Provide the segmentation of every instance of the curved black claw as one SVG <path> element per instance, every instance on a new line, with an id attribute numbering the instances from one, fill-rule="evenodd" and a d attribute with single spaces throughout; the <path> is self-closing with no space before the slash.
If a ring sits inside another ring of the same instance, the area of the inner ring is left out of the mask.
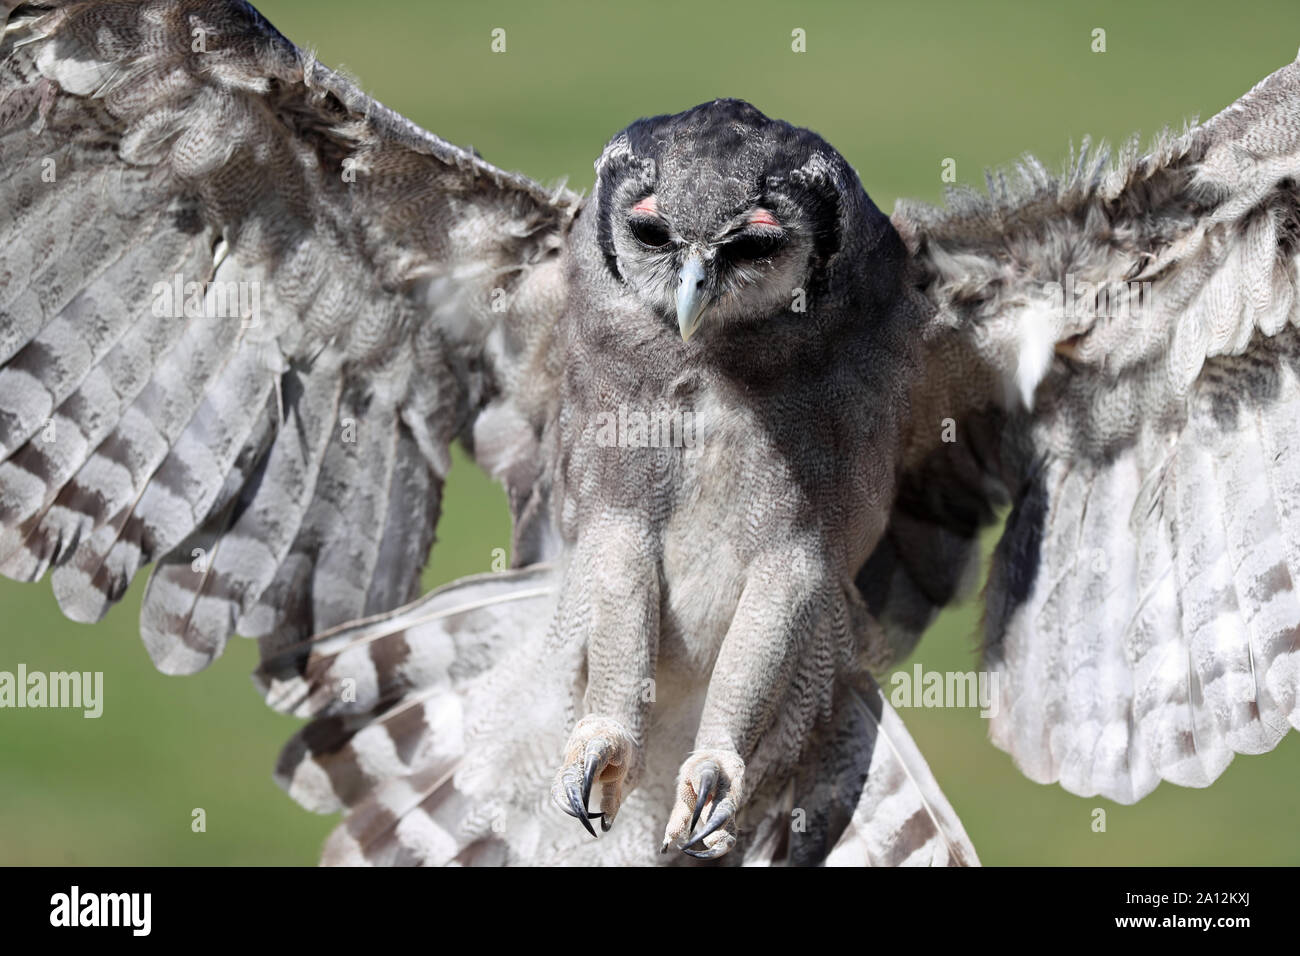
<path id="1" fill-rule="evenodd" d="M 725 842 L 721 842 L 713 847 L 705 850 L 695 850 L 683 847 L 682 852 L 691 857 L 702 860 L 710 860 L 720 857 L 729 851 L 731 847 L 729 843 Z"/>
<path id="2" fill-rule="evenodd" d="M 592 819 L 598 819 L 603 821 L 605 815 L 602 813 L 588 813 L 585 818 Z M 583 819 L 566 806 L 562 806 L 562 810 L 570 816 L 576 819 Z M 605 825 L 602 821 L 601 827 Z M 608 826 L 603 828 L 608 830 Z"/>
<path id="3" fill-rule="evenodd" d="M 595 781 L 602 767 L 602 759 L 598 753 L 590 753 L 586 758 L 581 789 L 575 780 L 566 775 L 565 790 L 569 805 L 560 809 L 579 820 L 594 838 L 598 835 L 589 821 L 593 819 L 601 819 L 602 832 L 607 832 L 611 826 L 601 812 L 593 813 L 588 810 L 589 798 Z"/>
<path id="4" fill-rule="evenodd" d="M 718 783 L 718 774 L 715 768 L 707 765 L 700 773 L 700 784 L 687 835 L 693 834 L 706 802 L 715 796 Z"/>
<path id="5" fill-rule="evenodd" d="M 724 839 L 707 848 L 705 844 L 705 837 L 724 828 L 736 815 L 736 807 L 730 796 L 714 802 L 714 809 L 703 830 L 695 833 L 695 821 L 690 822 L 690 841 L 681 845 L 681 852 L 701 860 L 715 860 L 729 850 L 736 843 L 736 839 Z M 699 817 L 699 803 L 695 807 L 695 817 Z M 698 791 L 705 792 L 705 788 L 701 787 Z M 692 849 L 692 847 L 702 847 L 702 849 Z M 700 781 L 703 783 L 703 773 Z"/>
<path id="6" fill-rule="evenodd" d="M 594 819 L 601 819 L 602 830 L 609 830 L 604 821 L 604 814 L 600 812 L 593 813 L 585 811 L 581 804 L 573 802 L 575 794 L 571 791 L 569 795 L 572 807 L 560 807 L 565 813 L 581 821 L 592 836 L 596 835 L 594 830 L 588 821 Z"/>
<path id="7" fill-rule="evenodd" d="M 716 808 L 703 829 L 698 834 L 694 834 L 694 828 L 692 827 L 693 838 L 683 845 L 683 849 L 700 843 L 707 837 L 725 825 L 732 815 L 732 809 L 729 800 L 724 800 Z"/>
<path id="8" fill-rule="evenodd" d="M 599 755 L 595 753 L 589 753 L 585 762 L 582 792 L 582 804 L 585 809 L 588 805 L 591 792 L 595 780 L 601 768 L 602 761 Z"/>
<path id="9" fill-rule="evenodd" d="M 569 781 L 566 785 L 566 792 L 570 806 L 564 809 L 566 813 L 578 819 L 594 838 L 596 833 L 590 822 L 593 815 L 587 810 L 586 801 L 575 781 Z"/>

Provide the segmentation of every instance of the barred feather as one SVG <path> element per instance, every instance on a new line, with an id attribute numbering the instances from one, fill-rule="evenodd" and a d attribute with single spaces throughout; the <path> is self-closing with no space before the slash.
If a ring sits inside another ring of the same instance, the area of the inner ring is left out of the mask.
<path id="1" fill-rule="evenodd" d="M 31 581 L 54 567 L 53 588 L 65 613 L 78 620 L 98 620 L 145 564 L 158 562 L 141 614 L 144 642 L 160 668 L 182 673 L 206 666 L 234 631 L 289 642 L 411 599 L 432 539 L 450 444 L 488 403 L 509 404 L 496 385 L 537 341 L 531 334 L 492 338 L 491 329 L 546 319 L 559 305 L 559 252 L 578 198 L 507 174 L 413 126 L 293 46 L 244 2 L 2 4 L 0 50 L 0 573 Z M 528 457 L 540 428 L 532 409 L 516 409 L 515 455 Z M 535 293 L 513 297 L 505 314 L 488 308 L 493 288 L 513 292 L 525 284 Z"/>
<path id="2" fill-rule="evenodd" d="M 986 664 L 1002 676 L 1002 708 L 991 723 L 993 737 L 1031 778 L 1127 803 L 1141 798 L 1163 779 L 1185 786 L 1209 786 L 1236 754 L 1268 752 L 1300 718 L 1300 602 L 1295 589 L 1300 561 L 1300 463 L 1293 430 L 1300 412 L 1300 260 L 1300 63 L 1277 72 L 1213 120 L 1178 137 L 1165 136 L 1143 157 L 1130 145 L 1113 168 L 1087 160 L 1085 151 L 1059 181 L 1030 163 L 1013 183 L 997 182 L 987 197 L 961 192 L 944 212 L 903 204 L 894 218 L 915 256 L 917 282 L 934 307 L 926 379 L 918 384 L 910 469 L 918 476 L 934 450 L 937 417 L 960 414 L 966 432 L 994 427 L 999 437 L 979 458 L 987 480 L 1001 483 L 1015 503 L 994 561 L 987 593 Z M 1131 282 L 1147 284 L 1120 309 L 1062 299 L 1067 282 L 1132 292 Z M 972 483 L 952 477 L 934 486 L 936 496 L 967 493 Z"/>
<path id="3" fill-rule="evenodd" d="M 548 782 L 581 700 L 574 679 L 582 649 L 578 644 L 556 647 L 539 622 L 548 621 L 556 606 L 557 574 L 545 565 L 457 581 L 396 612 L 348 626 L 265 656 L 256 678 L 272 707 L 312 719 L 281 751 L 276 778 L 297 802 L 314 811 L 347 813 L 325 846 L 323 861 L 332 865 L 493 865 L 542 862 L 593 865 L 678 865 L 690 859 L 656 852 L 669 809 L 673 771 L 690 744 L 702 700 L 693 694 L 658 705 L 645 782 L 631 794 L 617 826 L 595 843 L 549 802 Z M 869 676 L 860 688 L 842 685 L 826 732 L 810 743 L 794 789 L 798 806 L 807 808 L 806 827 L 792 836 L 790 811 L 777 793 L 761 795 L 752 802 L 755 837 L 728 862 L 749 865 L 868 864 L 976 865 L 974 849 L 911 739 Z"/>

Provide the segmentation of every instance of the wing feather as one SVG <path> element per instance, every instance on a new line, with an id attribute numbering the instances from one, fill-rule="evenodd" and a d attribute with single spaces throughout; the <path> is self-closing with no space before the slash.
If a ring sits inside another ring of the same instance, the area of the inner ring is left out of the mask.
<path id="1" fill-rule="evenodd" d="M 80 621 L 100 618 L 143 566 L 157 563 L 141 616 L 145 643 L 160 668 L 197 670 L 218 654 L 232 631 L 287 643 L 411 599 L 433 536 L 450 443 L 490 406 L 518 432 L 504 444 L 519 461 L 534 454 L 547 393 L 545 382 L 530 382 L 528 406 L 510 388 L 520 367 L 547 368 L 527 352 L 549 340 L 528 329 L 548 323 L 563 303 L 562 250 L 579 198 L 498 169 L 399 117 L 292 45 L 246 3 L 217 0 L 11 4 L 0 11 L 0 573 L 31 581 L 53 568 L 54 591 L 65 613 Z M 491 309 L 496 291 L 508 293 L 504 313 Z M 529 501 L 533 489 L 519 487 L 511 500 Z M 503 475 L 529 473 L 497 461 Z"/>
<path id="2" fill-rule="evenodd" d="M 861 690 L 846 687 L 846 705 L 856 729 L 850 737 L 858 749 L 870 755 L 860 786 L 860 796 L 845 828 L 824 860 L 826 866 L 885 866 L 908 865 L 937 866 L 979 866 L 978 856 L 964 828 L 897 713 L 889 706 L 878 686 L 872 681 Z"/>
<path id="3" fill-rule="evenodd" d="M 1000 672 L 1004 697 L 991 734 L 1031 778 L 1131 803 L 1164 781 L 1206 787 L 1236 754 L 1270 751 L 1296 720 L 1300 684 L 1300 600 L 1294 587 L 1300 558 L 1300 459 L 1293 428 L 1300 412 L 1300 309 L 1300 64 L 1276 72 L 1216 118 L 1179 136 L 1165 134 L 1146 155 L 1128 145 L 1113 166 L 1080 152 L 1059 180 L 1027 160 L 1012 178 L 991 179 L 988 196 L 958 192 L 944 211 L 903 203 L 893 218 L 913 254 L 916 290 L 928 299 L 934 315 L 925 345 L 927 371 L 917 386 L 918 432 L 911 440 L 903 486 L 938 456 L 976 457 L 983 475 L 1013 500 L 987 588 L 986 665 Z M 991 451 L 934 449 L 933 416 L 956 412 L 967 434 L 995 428 Z M 974 484 L 949 467 L 932 492 L 941 500 L 968 492 Z"/>

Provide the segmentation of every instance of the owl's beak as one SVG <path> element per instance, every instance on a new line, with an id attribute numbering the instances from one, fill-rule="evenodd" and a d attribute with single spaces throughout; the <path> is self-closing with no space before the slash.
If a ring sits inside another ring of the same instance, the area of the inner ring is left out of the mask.
<path id="1" fill-rule="evenodd" d="M 683 341 L 688 341 L 700 325 L 703 314 L 709 303 L 709 298 L 705 289 L 707 273 L 702 257 L 697 254 L 691 253 L 679 272 L 679 285 L 676 297 L 676 306 L 679 329 Z"/>

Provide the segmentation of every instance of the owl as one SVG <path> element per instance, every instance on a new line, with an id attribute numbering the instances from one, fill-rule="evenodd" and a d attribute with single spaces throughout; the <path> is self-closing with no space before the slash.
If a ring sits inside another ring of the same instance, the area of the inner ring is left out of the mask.
<path id="1" fill-rule="evenodd" d="M 990 735 L 1031 779 L 1131 804 L 1161 782 L 1207 787 L 1237 753 L 1265 753 L 1300 719 L 1300 444 L 1292 438 L 1300 406 L 1300 65 L 1286 66 L 1210 122 L 1110 158 L 1083 147 L 1059 177 L 1031 160 L 936 209 L 908 202 L 883 215 L 842 156 L 820 137 L 732 98 L 634 122 L 604 145 L 590 197 L 540 186 L 416 127 L 286 40 L 246 2 L 1 3 L 0 56 L 0 574 L 51 583 L 68 618 L 97 621 L 151 563 L 139 629 L 154 664 L 170 675 L 201 671 L 236 633 L 259 641 L 257 685 L 272 708 L 310 719 L 280 755 L 275 777 L 307 809 L 345 814 L 323 853 L 334 864 L 977 864 L 963 826 L 876 680 L 968 586 L 978 566 L 978 534 L 1010 506 L 985 593 L 984 667 L 998 693 Z M 418 594 L 455 441 L 505 487 L 513 521 L 512 567 Z"/>

